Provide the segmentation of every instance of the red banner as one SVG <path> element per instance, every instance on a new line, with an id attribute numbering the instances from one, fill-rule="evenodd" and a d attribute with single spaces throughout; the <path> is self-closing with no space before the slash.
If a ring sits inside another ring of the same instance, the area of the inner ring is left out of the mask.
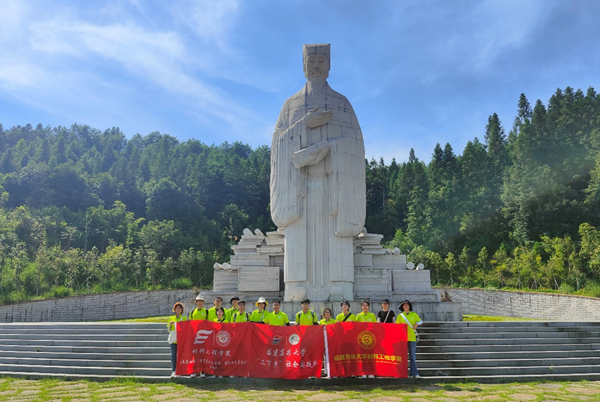
<path id="1" fill-rule="evenodd" d="M 400 377 L 404 378 L 408 377 L 407 358 L 407 340 L 406 325 L 356 322 L 342 322 L 325 326 L 327 334 L 330 376 L 337 377 L 371 375 L 387 377 Z"/>
<path id="2" fill-rule="evenodd" d="M 203 372 L 214 375 L 247 377 L 249 375 L 248 364 L 251 347 L 252 330 L 255 325 L 251 323 L 222 324 L 206 321 L 191 320 L 178 322 L 177 331 L 178 350 L 176 375 L 186 375 Z"/>
<path id="3" fill-rule="evenodd" d="M 204 372 L 208 374 L 227 376 L 292 379 L 303 379 L 311 376 L 320 377 L 323 362 L 324 344 L 323 328 L 319 326 L 300 326 L 280 327 L 250 323 L 222 324 L 206 321 L 183 321 L 178 323 L 177 331 L 178 351 L 176 375 L 183 375 Z"/>
<path id="4" fill-rule="evenodd" d="M 301 379 L 311 377 L 321 377 L 324 351 L 324 335 L 322 326 L 284 326 L 254 325 L 251 359 L 249 358 L 250 377 L 289 379 Z"/>

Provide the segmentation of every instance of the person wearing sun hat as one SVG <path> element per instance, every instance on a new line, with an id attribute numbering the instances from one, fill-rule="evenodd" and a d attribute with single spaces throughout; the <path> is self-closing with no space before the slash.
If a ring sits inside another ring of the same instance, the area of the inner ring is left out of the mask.
<path id="1" fill-rule="evenodd" d="M 235 296 L 230 299 L 230 303 L 232 307 L 226 310 L 226 315 L 227 319 L 231 321 L 233 314 L 237 313 L 239 309 L 238 308 L 238 304 L 240 300 L 239 297 Z"/>
<path id="2" fill-rule="evenodd" d="M 417 368 L 416 361 L 416 353 L 417 341 L 415 331 L 417 327 L 423 323 L 419 316 L 414 312 L 412 310 L 412 305 L 409 300 L 405 300 L 400 303 L 399 310 L 401 311 L 396 320 L 396 324 L 407 324 L 407 332 L 408 348 L 410 364 L 410 371 L 409 375 L 415 378 L 420 378 Z"/>
<path id="3" fill-rule="evenodd" d="M 190 312 L 189 317 L 190 320 L 206 320 L 208 315 L 208 312 L 206 308 L 204 308 L 204 297 L 200 295 L 199 295 L 195 298 L 196 308 Z"/>
<path id="4" fill-rule="evenodd" d="M 268 303 L 264 297 L 260 297 L 258 301 L 255 304 L 258 308 L 251 313 L 250 320 L 252 322 L 263 323 L 264 318 L 270 313 L 265 309 L 268 305 Z"/>

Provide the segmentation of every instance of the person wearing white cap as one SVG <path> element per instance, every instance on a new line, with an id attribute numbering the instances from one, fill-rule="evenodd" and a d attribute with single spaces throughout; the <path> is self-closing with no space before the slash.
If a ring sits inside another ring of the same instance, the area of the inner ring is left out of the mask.
<path id="1" fill-rule="evenodd" d="M 270 313 L 265 309 L 268 305 L 268 303 L 264 297 L 260 297 L 258 301 L 254 304 L 259 308 L 252 312 L 250 319 L 251 322 L 263 323 L 264 318 Z"/>
<path id="2" fill-rule="evenodd" d="M 196 305 L 197 307 L 189 313 L 189 319 L 192 320 L 206 320 L 208 314 L 206 308 L 204 308 L 204 301 L 205 303 L 203 296 L 199 295 L 198 295 L 195 300 Z"/>

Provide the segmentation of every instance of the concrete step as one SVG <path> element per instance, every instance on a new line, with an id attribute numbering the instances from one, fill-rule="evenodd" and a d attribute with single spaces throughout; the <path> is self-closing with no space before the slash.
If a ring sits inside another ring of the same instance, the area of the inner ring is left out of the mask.
<path id="1" fill-rule="evenodd" d="M 104 323 L 100 322 L 77 322 L 59 323 L 55 322 L 41 323 L 0 323 L 0 330 L 3 331 L 7 329 L 23 329 L 36 330 L 63 329 L 74 330 L 89 329 L 118 330 L 132 330 L 136 331 L 143 330 L 162 330 L 166 328 L 166 320 L 165 323 L 122 323 L 108 322 Z"/>
<path id="2" fill-rule="evenodd" d="M 560 328 L 587 326 L 600 326 L 600 321 L 543 321 L 535 320 L 533 321 L 451 321 L 437 321 L 425 322 L 421 328 L 437 327 L 438 328 L 452 328 L 475 327 L 524 327 L 528 328 L 547 327 L 562 327 Z"/>
<path id="3" fill-rule="evenodd" d="M 14 350 L 0 350 L 0 359 L 5 357 L 39 359 L 54 359 L 95 360 L 138 360 L 142 361 L 151 360 L 159 360 L 170 361 L 170 349 L 166 348 L 162 353 L 105 353 L 101 352 L 93 353 L 53 352 L 32 351 Z M 128 350 L 127 352 L 132 352 Z"/>
<path id="4" fill-rule="evenodd" d="M 420 341 L 416 353 L 435 353 L 439 354 L 448 353 L 490 352 L 503 352 L 507 351 L 507 347 L 503 345 L 484 344 L 482 345 L 454 345 L 454 344 L 438 346 L 422 346 Z M 508 351 L 513 352 L 517 351 L 522 352 L 527 352 L 546 351 L 550 349 L 557 350 L 557 346 L 545 344 L 525 344 L 521 345 L 512 345 Z M 571 344 L 560 344 L 560 350 L 568 351 L 571 350 L 600 350 L 600 344 L 573 343 Z"/>
<path id="5" fill-rule="evenodd" d="M 162 341 L 99 341 L 91 340 L 87 341 L 71 340 L 48 340 L 40 339 L 34 340 L 6 339 L 4 340 L 0 340 L 0 344 L 5 345 L 34 345 L 45 346 L 82 346 L 105 347 L 161 347 L 166 343 L 166 339 Z"/>
<path id="6" fill-rule="evenodd" d="M 591 343 L 595 344 L 600 343 L 600 338 L 584 337 L 573 337 L 567 338 L 562 338 L 502 338 L 494 339 L 490 338 L 484 339 L 434 339 L 420 341 L 418 346 L 441 346 L 474 345 L 515 345 L 538 344 L 555 344 L 557 345 L 569 343 L 573 344 L 580 343 Z"/>
<path id="7" fill-rule="evenodd" d="M 432 334 L 423 334 L 419 333 L 421 341 L 433 339 L 438 340 L 458 340 L 481 339 L 491 339 L 495 340 L 500 338 L 503 339 L 540 339 L 540 342 L 544 342 L 545 339 L 562 338 L 593 338 L 600 339 L 600 331 L 594 332 L 590 332 L 586 331 L 582 332 L 548 332 L 526 331 L 520 332 L 504 332 L 486 333 L 472 332 L 454 333 Z"/>
<path id="8" fill-rule="evenodd" d="M 439 368 L 430 369 L 424 368 L 422 371 L 419 367 L 419 372 L 421 376 L 448 376 L 470 378 L 477 376 L 537 375 L 539 376 L 557 374 L 584 374 L 593 373 L 600 374 L 600 366 L 596 365 L 571 365 L 567 366 L 561 365 L 551 365 L 547 366 L 521 366 L 517 367 L 511 366 L 487 367 L 444 368 L 438 369 Z"/>
<path id="9" fill-rule="evenodd" d="M 512 359 L 508 361 L 505 359 L 447 360 L 425 360 L 419 361 L 417 356 L 419 371 L 421 367 L 426 368 L 474 368 L 504 367 L 508 366 L 513 367 L 540 367 L 538 366 L 549 367 L 559 363 L 562 366 L 587 366 L 598 365 L 600 362 L 600 357 L 584 358 L 578 357 L 578 358 L 546 359 L 541 359 L 536 357 L 516 359 Z"/>
<path id="10" fill-rule="evenodd" d="M 419 352 L 420 348 L 417 349 L 417 361 L 432 360 L 484 360 L 488 359 L 501 360 L 509 360 L 526 358 L 528 356 L 538 359 L 554 359 L 577 358 L 590 358 L 595 357 L 600 358 L 600 348 L 597 350 L 570 350 L 548 351 L 506 351 L 492 352 L 488 351 L 478 352 L 467 352 L 469 351 L 450 353 L 445 353 L 441 352 L 435 353 L 423 353 Z"/>
<path id="11" fill-rule="evenodd" d="M 110 333 L 96 333 L 92 334 L 88 333 L 80 334 L 73 333 L 68 335 L 64 334 L 51 334 L 45 333 L 42 335 L 34 333 L 23 334 L 5 333 L 0 334 L 0 341 L 17 339 L 22 340 L 61 340 L 86 341 L 91 340 L 99 342 L 108 341 L 126 341 L 130 342 L 135 341 L 142 341 L 165 342 L 168 336 L 167 330 L 164 334 L 156 335 L 142 335 L 144 334 L 133 335 L 129 334 L 117 335 Z"/>
<path id="12" fill-rule="evenodd" d="M 522 326 L 516 327 L 434 327 L 430 327 L 425 325 L 421 325 L 418 330 L 419 334 L 436 335 L 470 333 L 474 332 L 481 333 L 493 333 L 500 331 L 504 333 L 513 332 L 527 332 L 532 330 Z M 577 327 L 535 327 L 535 331 L 539 333 L 582 332 L 600 332 L 600 326 L 579 326 Z"/>
<path id="13" fill-rule="evenodd" d="M 162 369 L 160 368 L 126 367 L 101 367 L 47 365 L 20 365 L 4 364 L 0 363 L 0 372 L 9 372 L 13 371 L 20 372 L 49 373 L 74 374 L 100 375 L 111 376 L 159 376 L 168 377 L 171 373 L 170 367 Z"/>
<path id="14" fill-rule="evenodd" d="M 39 345 L 35 346 L 23 345 L 1 344 L 0 347 L 0 356 L 6 351 L 18 351 L 41 352 L 68 353 L 113 353 L 120 354 L 135 353 L 142 356 L 154 353 L 166 353 L 170 355 L 170 347 L 165 341 L 161 346 L 149 347 L 137 347 L 133 348 L 129 347 L 114 347 L 74 346 Z"/>
<path id="15" fill-rule="evenodd" d="M 88 367 L 100 367 L 123 368 L 143 368 L 154 369 L 156 368 L 167 369 L 171 368 L 170 359 L 158 360 L 110 360 L 104 359 L 100 360 L 78 359 L 39 358 L 3 357 L 0 357 L 0 364 L 19 366 L 36 366 L 40 365 L 47 366 L 65 366 Z"/>

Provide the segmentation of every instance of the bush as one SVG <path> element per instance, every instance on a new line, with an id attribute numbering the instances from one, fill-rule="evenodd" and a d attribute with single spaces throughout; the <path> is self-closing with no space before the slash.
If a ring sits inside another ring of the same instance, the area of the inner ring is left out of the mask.
<path id="1" fill-rule="evenodd" d="M 600 297 L 600 284 L 594 281 L 590 281 L 592 282 L 587 283 L 583 290 L 584 290 L 585 294 L 589 296 L 596 297 Z"/>
<path id="2" fill-rule="evenodd" d="M 191 289 L 193 285 L 191 280 L 188 278 L 178 278 L 176 279 L 175 279 L 171 282 L 170 287 L 176 289 Z"/>
<path id="3" fill-rule="evenodd" d="M 68 297 L 73 295 L 73 289 L 70 288 L 65 286 L 58 286 L 60 287 L 53 288 L 51 292 L 53 297 L 56 298 Z"/>
<path id="4" fill-rule="evenodd" d="M 559 293 L 564 294 L 572 294 L 575 292 L 575 288 L 571 285 L 568 284 L 564 282 L 558 288 Z"/>

